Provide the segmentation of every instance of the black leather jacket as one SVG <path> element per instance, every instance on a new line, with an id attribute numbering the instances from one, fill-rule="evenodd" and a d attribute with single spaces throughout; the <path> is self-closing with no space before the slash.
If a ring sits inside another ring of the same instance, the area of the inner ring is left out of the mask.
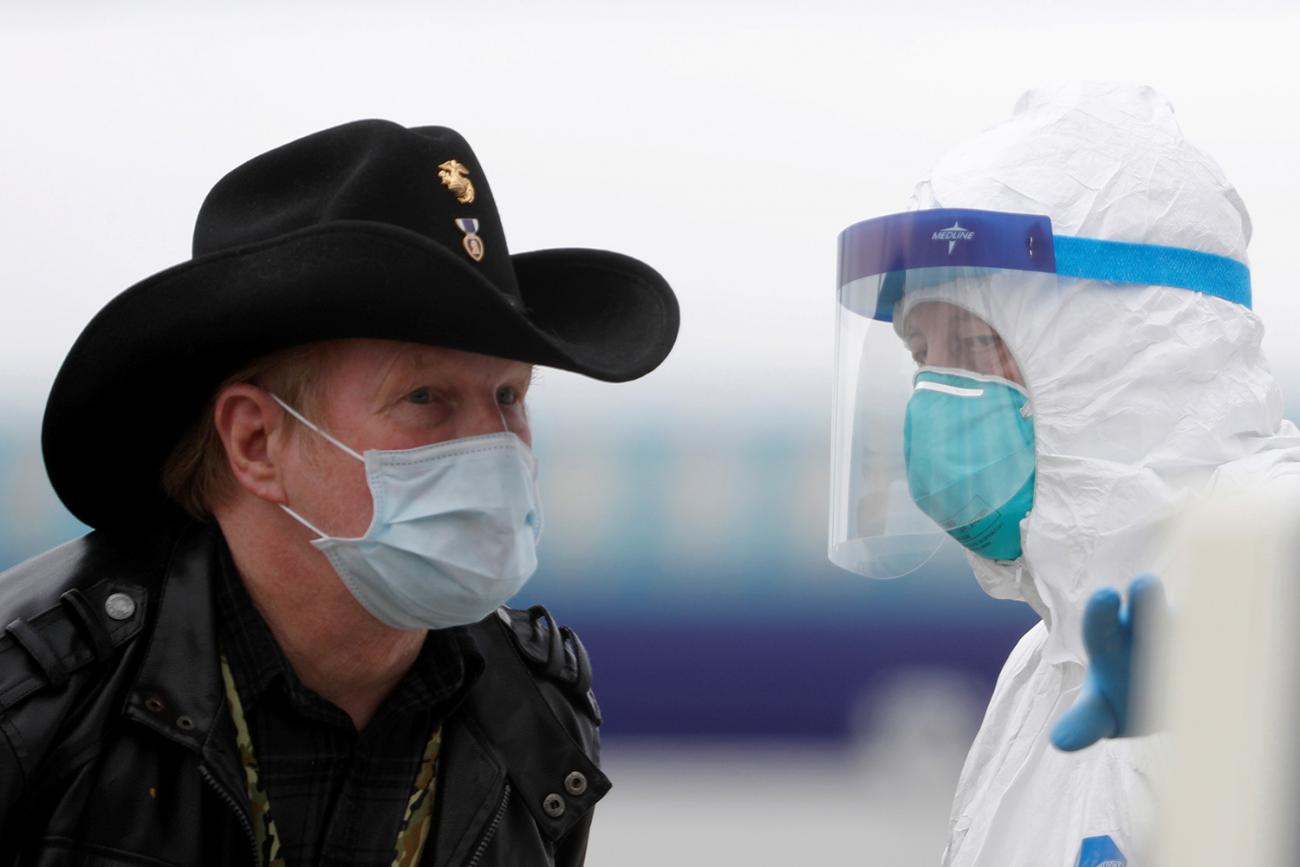
<path id="1" fill-rule="evenodd" d="M 10 865 L 256 865 L 250 810 L 219 670 L 209 583 L 216 529 L 177 521 L 133 539 L 96 531 L 0 575 L 0 694 L 0 865 Z M 435 817 L 422 864 L 438 867 L 491 867 L 495 865 L 579 865 L 584 859 L 592 808 L 611 786 L 597 765 L 599 712 L 590 691 L 590 669 L 577 636 L 553 623 L 542 608 L 524 612 L 503 610 L 468 629 L 485 660 L 485 671 L 463 704 L 444 724 Z"/>

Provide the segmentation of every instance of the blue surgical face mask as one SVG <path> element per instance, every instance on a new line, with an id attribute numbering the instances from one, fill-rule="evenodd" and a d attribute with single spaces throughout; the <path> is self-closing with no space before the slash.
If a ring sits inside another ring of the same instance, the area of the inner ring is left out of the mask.
<path id="1" fill-rule="evenodd" d="M 520 590 L 537 567 L 536 544 L 541 532 L 541 508 L 536 486 L 536 462 L 521 438 L 509 431 L 436 443 L 413 449 L 357 452 L 323 431 L 275 396 L 282 408 L 333 444 L 364 463 L 373 505 L 372 522 L 364 535 L 355 539 L 328 536 L 287 506 L 281 508 L 321 537 L 311 542 L 328 560 L 357 601 L 378 619 L 398 629 L 440 629 L 478 622 Z"/>
<path id="2" fill-rule="evenodd" d="M 904 453 L 910 493 L 919 508 L 966 548 L 991 560 L 1014 560 L 1022 555 L 1020 524 L 1032 509 L 1036 459 L 1033 427 L 1027 394 L 1021 386 L 1004 379 L 939 368 L 922 368 L 916 374 L 913 393 L 908 403 L 904 431 Z"/>

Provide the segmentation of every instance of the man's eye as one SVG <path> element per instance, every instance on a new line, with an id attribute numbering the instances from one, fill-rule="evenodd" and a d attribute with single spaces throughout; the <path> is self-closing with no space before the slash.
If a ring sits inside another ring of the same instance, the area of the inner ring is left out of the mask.
<path id="1" fill-rule="evenodd" d="M 508 385 L 504 385 L 497 390 L 497 403 L 504 407 L 511 407 L 520 402 L 519 392 L 512 386 Z"/>
<path id="2" fill-rule="evenodd" d="M 428 387 L 415 389 L 406 396 L 406 401 L 420 405 L 426 405 L 432 403 L 433 397 L 431 390 Z"/>

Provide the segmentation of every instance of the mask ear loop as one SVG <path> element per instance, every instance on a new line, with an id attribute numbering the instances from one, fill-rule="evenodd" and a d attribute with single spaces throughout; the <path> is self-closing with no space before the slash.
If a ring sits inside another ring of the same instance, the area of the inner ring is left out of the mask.
<path id="1" fill-rule="evenodd" d="M 515 433 L 511 429 L 499 401 L 494 397 L 494 405 L 496 409 L 498 417 L 501 421 L 503 433 Z"/>
<path id="2" fill-rule="evenodd" d="M 278 504 L 280 508 L 290 516 L 315 534 L 321 539 L 328 539 L 330 537 L 314 525 L 285 504 Z"/>
<path id="3" fill-rule="evenodd" d="M 268 392 L 274 401 L 285 411 L 305 426 L 348 454 L 365 464 L 365 460 L 362 455 L 323 430 L 272 392 Z M 321 539 L 329 539 L 329 535 L 325 533 L 285 504 L 278 504 L 282 510 L 316 535 Z"/>
<path id="4" fill-rule="evenodd" d="M 502 427 L 501 433 L 511 434 L 521 441 L 524 439 L 519 433 L 512 428 L 500 401 L 496 395 L 500 392 L 495 392 L 493 396 L 493 401 L 498 417 L 501 421 Z M 525 422 L 525 429 L 527 425 L 527 410 L 522 397 L 516 394 L 516 400 L 520 405 L 520 409 L 524 412 Z"/>
<path id="5" fill-rule="evenodd" d="M 516 394 L 515 399 L 518 405 L 518 409 L 522 417 L 522 424 L 523 430 L 527 431 L 531 423 L 531 415 L 528 404 L 523 395 Z M 503 426 L 503 432 L 510 433 L 526 444 L 525 436 L 513 429 L 503 410 L 501 403 L 494 398 L 494 402 Z M 535 381 L 536 375 L 535 370 L 530 379 L 530 383 Z"/>
<path id="6" fill-rule="evenodd" d="M 520 435 L 511 428 L 499 401 L 493 400 L 503 426 L 503 432 L 512 435 L 518 441 L 517 446 L 524 456 L 533 474 L 533 484 L 536 485 L 536 464 L 531 449 Z M 535 498 L 536 508 L 530 511 L 526 519 L 528 526 L 532 529 L 535 543 L 539 540 L 542 527 L 541 502 Z M 527 407 L 525 403 L 522 408 L 526 425 L 528 422 Z M 523 400 L 517 396 L 516 400 Z"/>
<path id="7" fill-rule="evenodd" d="M 268 392 L 274 401 L 283 409 L 297 420 L 335 446 L 365 464 L 364 456 L 340 441 L 319 427 L 273 393 Z"/>

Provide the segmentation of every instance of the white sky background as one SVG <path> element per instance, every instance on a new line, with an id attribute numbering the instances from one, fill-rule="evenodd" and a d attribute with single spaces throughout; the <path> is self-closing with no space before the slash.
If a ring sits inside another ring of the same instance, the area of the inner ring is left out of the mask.
<path id="1" fill-rule="evenodd" d="M 114 293 L 187 257 L 193 220 L 203 196 L 221 175 L 249 157 L 311 131 L 363 116 L 453 126 L 467 136 L 491 179 L 513 251 L 564 245 L 606 247 L 642 257 L 668 276 L 682 301 L 683 325 L 676 352 L 660 370 L 640 383 L 613 387 L 554 372 L 539 391 L 552 411 L 618 418 L 635 407 L 700 417 L 747 408 L 826 425 L 829 405 L 836 234 L 851 222 L 903 209 L 914 183 L 946 149 L 1006 117 L 1025 88 L 1068 78 L 1104 78 L 1148 83 L 1170 96 L 1187 137 L 1219 161 L 1251 209 L 1256 307 L 1270 327 L 1266 347 L 1293 400 L 1300 395 L 1300 343 L 1290 333 L 1300 307 L 1300 71 L 1300 12 L 1289 2 L 1209 2 L 971 3 L 663 2 L 631 4 L 490 2 L 221 4 L 0 2 L 0 323 L 0 404 L 38 410 L 65 352 L 85 323 Z"/>

